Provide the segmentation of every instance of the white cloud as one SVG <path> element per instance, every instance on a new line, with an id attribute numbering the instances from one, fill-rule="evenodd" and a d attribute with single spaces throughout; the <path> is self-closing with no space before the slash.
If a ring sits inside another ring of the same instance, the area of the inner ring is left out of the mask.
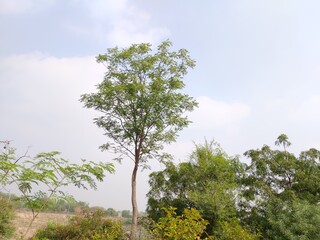
<path id="1" fill-rule="evenodd" d="M 150 20 L 150 16 L 142 10 L 132 6 L 127 5 L 122 10 L 119 15 L 114 18 L 112 30 L 107 34 L 108 39 L 112 44 L 120 46 L 127 46 L 130 44 L 135 43 L 148 42 L 155 43 L 165 37 L 169 35 L 169 31 L 165 28 L 153 27 L 147 26 Z"/>
<path id="2" fill-rule="evenodd" d="M 22 93 L 26 95 L 30 92 L 36 90 L 50 90 L 44 93 L 47 94 L 52 95 L 53 90 L 59 90 L 54 88 L 66 87 L 70 87 L 71 91 L 76 91 L 85 86 L 83 85 L 93 80 L 95 84 L 99 75 L 101 81 L 105 68 L 95 62 L 95 57 L 91 56 L 86 57 L 62 58 L 58 58 L 38 53 L 31 53 L 33 54 L 16 55 L 1 59 L 0 60 L 1 77 L 2 81 L 9 80 L 6 84 L 15 86 L 14 90 L 24 88 Z M 37 94 L 45 94 L 40 92 Z"/>
<path id="3" fill-rule="evenodd" d="M 200 129 L 208 129 L 225 128 L 231 130 L 237 128 L 240 123 L 249 116 L 250 112 L 250 107 L 244 104 L 240 103 L 228 103 L 211 99 L 208 97 L 203 96 L 203 97 L 196 98 L 200 106 L 195 111 L 190 114 L 190 120 L 194 123 L 189 127 Z"/>
<path id="4" fill-rule="evenodd" d="M 45 8 L 50 6 L 56 1 L 54 0 L 41 0 L 43 1 L 35 0 L 0 0 L 0 14 L 19 14 L 32 11 L 37 11 L 43 8 Z"/>
<path id="5" fill-rule="evenodd" d="M 133 43 L 149 42 L 155 44 L 168 37 L 169 33 L 168 28 L 150 26 L 150 21 L 151 17 L 148 13 L 124 0 L 116 1 L 96 0 L 92 1 L 84 0 L 80 0 L 87 8 L 90 12 L 90 16 L 98 22 L 94 28 L 101 41 L 109 41 L 111 45 L 116 46 L 125 47 Z M 107 25 L 108 31 L 105 31 Z"/>
<path id="6" fill-rule="evenodd" d="M 79 2 L 82 2 L 87 8 L 90 12 L 91 17 L 98 20 L 110 19 L 111 18 L 116 18 L 120 15 L 126 10 L 127 4 L 127 0 L 119 0 L 115 1 L 109 0 L 79 0 Z"/>
<path id="7" fill-rule="evenodd" d="M 5 113 L 0 120 L 1 133 L 5 136 L 18 140 L 22 140 L 27 144 L 33 144 L 53 149 L 57 147 L 59 149 L 69 145 L 71 149 L 75 147 L 77 143 L 71 144 L 75 135 L 86 133 L 85 129 L 81 131 L 81 125 L 84 121 L 88 121 L 88 117 L 82 108 L 82 104 L 78 101 L 81 94 L 94 91 L 96 84 L 102 80 L 103 76 L 104 67 L 96 63 L 94 57 L 70 58 L 58 58 L 44 55 L 38 53 L 7 57 L 9 58 L 0 59 L 0 77 L 1 81 L 0 98 L 0 106 L 1 112 Z M 80 138 L 76 138 L 80 145 L 82 141 Z M 40 139 L 46 139 L 45 142 Z"/>

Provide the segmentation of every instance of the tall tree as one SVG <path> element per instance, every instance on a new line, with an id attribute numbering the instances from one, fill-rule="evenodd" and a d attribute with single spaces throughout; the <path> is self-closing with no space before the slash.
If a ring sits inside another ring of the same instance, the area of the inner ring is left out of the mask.
<path id="1" fill-rule="evenodd" d="M 189 125 L 189 121 L 184 112 L 192 111 L 197 104 L 193 98 L 180 92 L 184 87 L 183 78 L 187 73 L 188 68 L 193 68 L 196 62 L 190 58 L 187 50 L 170 51 L 171 41 L 164 41 L 158 47 L 156 53 L 152 53 L 151 44 L 134 44 L 127 48 L 121 49 L 117 47 L 108 49 L 106 54 L 99 55 L 97 59 L 98 63 L 104 63 L 107 69 L 104 79 L 97 87 L 98 92 L 82 95 L 80 100 L 84 103 L 85 107 L 100 111 L 103 115 L 93 120 L 104 131 L 110 142 L 101 146 L 103 150 L 111 150 L 120 155 L 115 159 L 120 160 L 124 157 L 132 158 L 134 165 L 131 179 L 132 189 L 132 215 L 131 239 L 135 239 L 137 226 L 138 211 L 136 197 L 136 178 L 139 167 L 146 167 L 149 159 L 162 159 L 168 155 L 161 152 L 163 145 L 175 141 L 178 132 Z"/>

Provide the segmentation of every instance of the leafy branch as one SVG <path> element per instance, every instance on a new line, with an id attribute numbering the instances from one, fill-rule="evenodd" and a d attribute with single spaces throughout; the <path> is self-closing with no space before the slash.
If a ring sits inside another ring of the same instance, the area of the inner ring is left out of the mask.
<path id="1" fill-rule="evenodd" d="M 64 198 L 65 194 L 60 188 L 73 185 L 79 188 L 87 190 L 89 188 L 97 190 L 97 181 L 102 182 L 105 177 L 105 172 L 114 173 L 114 165 L 111 163 L 96 163 L 92 161 L 82 160 L 81 164 L 70 164 L 66 159 L 59 157 L 60 152 L 55 151 L 53 152 L 41 153 L 32 158 L 27 156 L 27 152 L 20 157 L 16 157 L 16 150 L 10 146 L 7 142 L 1 141 L 0 144 L 6 144 L 4 149 L 0 153 L 0 183 L 3 190 L 5 186 L 10 186 L 14 183 L 22 195 L 20 198 L 32 212 L 32 218 L 26 231 L 22 237 L 24 238 L 35 220 L 41 211 L 48 207 L 49 202 L 52 197 L 58 198 Z"/>

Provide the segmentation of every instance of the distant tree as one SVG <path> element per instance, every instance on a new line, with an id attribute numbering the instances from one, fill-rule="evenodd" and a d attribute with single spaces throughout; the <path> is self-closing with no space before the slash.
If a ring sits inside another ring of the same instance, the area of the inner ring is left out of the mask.
<path id="1" fill-rule="evenodd" d="M 131 212 L 130 214 L 130 210 L 122 210 L 121 215 L 123 218 L 128 218 L 132 217 Z"/>
<path id="2" fill-rule="evenodd" d="M 97 212 L 98 211 L 105 214 L 106 213 L 106 209 L 104 207 L 98 206 L 94 206 L 90 207 L 90 212 Z"/>
<path id="3" fill-rule="evenodd" d="M 280 134 L 276 141 L 275 140 L 275 145 L 278 146 L 282 145 L 284 149 L 285 152 L 287 150 L 285 149 L 291 145 L 291 143 L 288 139 L 287 135 L 285 134 Z"/>
<path id="4" fill-rule="evenodd" d="M 113 208 L 109 208 L 105 211 L 107 216 L 112 217 L 117 217 L 118 216 L 118 212 L 114 209 Z"/>
<path id="5" fill-rule="evenodd" d="M 131 159 L 134 164 L 131 180 L 132 188 L 131 198 L 132 202 L 132 211 L 131 240 L 136 239 L 138 210 L 136 196 L 136 178 L 139 167 L 148 167 L 147 163 L 151 159 L 162 160 L 169 155 L 161 153 L 163 145 L 175 141 L 178 132 L 189 125 L 189 121 L 185 113 L 193 110 L 197 104 L 191 97 L 180 92 L 184 87 L 183 78 L 187 73 L 188 67 L 195 67 L 195 62 L 190 58 L 187 50 L 181 49 L 176 52 L 170 50 L 171 42 L 165 41 L 159 45 L 156 53 L 152 54 L 151 44 L 134 44 L 125 49 L 113 48 L 108 49 L 106 54 L 97 56 L 97 62 L 105 64 L 107 70 L 103 82 L 98 84 L 96 93 L 82 95 L 81 100 L 87 108 L 92 108 L 104 114 L 94 120 L 97 125 L 103 129 L 110 142 L 101 146 L 103 150 L 109 149 L 120 154 L 117 160 L 121 160 L 125 156 Z"/>
<path id="6" fill-rule="evenodd" d="M 78 202 L 76 207 L 81 208 L 79 209 L 85 210 L 89 209 L 89 204 L 86 202 L 80 201 Z"/>
<path id="7" fill-rule="evenodd" d="M 77 202 L 74 198 L 73 196 L 66 194 L 62 197 L 57 198 L 56 196 L 53 196 L 49 199 L 48 200 L 46 195 L 41 201 L 45 202 L 46 200 L 47 204 L 45 210 L 56 212 L 74 212 L 76 207 L 78 203 Z M 22 199 L 20 197 L 20 201 L 19 201 L 21 205 L 18 207 L 27 207 L 26 205 L 22 205 L 21 202 Z"/>

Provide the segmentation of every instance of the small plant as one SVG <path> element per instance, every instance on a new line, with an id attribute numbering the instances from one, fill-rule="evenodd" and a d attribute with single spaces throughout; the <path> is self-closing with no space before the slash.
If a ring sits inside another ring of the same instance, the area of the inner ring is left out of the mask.
<path id="1" fill-rule="evenodd" d="M 181 240 L 200 239 L 200 236 L 204 234 L 204 231 L 209 221 L 204 220 L 196 209 L 190 208 L 192 209 L 184 209 L 182 216 L 177 216 L 175 211 L 176 209 L 172 207 L 167 208 L 169 209 L 164 209 L 166 213 L 166 216 L 159 219 L 159 220 L 152 232 L 156 240 Z"/>
<path id="2" fill-rule="evenodd" d="M 66 225 L 48 224 L 46 228 L 38 231 L 35 236 L 29 240 L 59 240 L 63 239 L 76 240 L 102 240 L 106 239 L 111 240 L 121 240 L 123 236 L 122 223 L 118 221 L 107 218 L 102 217 L 104 213 L 101 211 L 97 211 L 93 213 L 86 213 L 80 216 L 76 216 L 70 219 L 68 224 Z"/>

